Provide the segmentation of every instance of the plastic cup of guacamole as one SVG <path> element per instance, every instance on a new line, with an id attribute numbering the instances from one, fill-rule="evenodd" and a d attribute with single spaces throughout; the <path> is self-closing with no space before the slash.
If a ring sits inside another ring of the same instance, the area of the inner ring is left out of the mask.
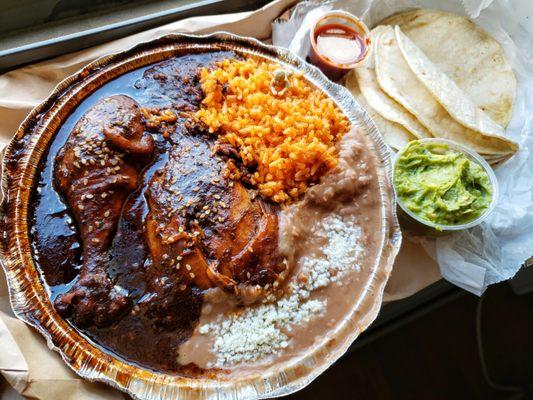
<path id="1" fill-rule="evenodd" d="M 430 236 L 439 236 L 453 232 L 467 229 L 479 224 L 486 219 L 495 206 L 498 195 L 498 185 L 493 170 L 483 158 L 471 150 L 450 140 L 431 138 L 412 141 L 396 154 L 393 165 L 393 183 L 399 210 L 398 214 L 402 227 L 416 234 Z"/>

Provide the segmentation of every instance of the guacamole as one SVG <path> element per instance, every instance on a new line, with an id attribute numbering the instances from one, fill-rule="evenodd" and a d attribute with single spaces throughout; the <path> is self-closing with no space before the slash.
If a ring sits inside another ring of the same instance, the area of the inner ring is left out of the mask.
<path id="1" fill-rule="evenodd" d="M 470 222 L 480 216 L 489 207 L 492 197 L 492 186 L 488 175 L 481 165 L 471 160 L 464 154 L 450 148 L 446 143 L 439 143 L 412 141 L 402 153 L 396 163 L 394 174 L 394 184 L 398 198 L 406 208 L 424 220 L 434 224 L 443 225 L 458 225 Z"/>

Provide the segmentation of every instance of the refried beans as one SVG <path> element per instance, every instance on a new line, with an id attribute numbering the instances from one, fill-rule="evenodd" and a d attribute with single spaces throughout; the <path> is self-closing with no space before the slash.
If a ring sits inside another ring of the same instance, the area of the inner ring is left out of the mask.
<path id="1" fill-rule="evenodd" d="M 220 293 L 213 293 L 203 308 L 198 326 L 190 338 L 179 347 L 181 363 L 194 363 L 204 368 L 216 367 L 230 369 L 230 373 L 251 374 L 271 365 L 290 360 L 304 353 L 332 335 L 342 321 L 359 308 L 359 296 L 368 281 L 370 271 L 380 250 L 381 227 L 380 196 L 377 184 L 375 162 L 364 134 L 353 128 L 338 143 L 340 165 L 322 178 L 320 183 L 310 188 L 302 200 L 282 209 L 280 217 L 280 252 L 287 257 L 291 272 L 280 296 L 265 299 L 264 303 L 251 307 L 243 308 Z"/>

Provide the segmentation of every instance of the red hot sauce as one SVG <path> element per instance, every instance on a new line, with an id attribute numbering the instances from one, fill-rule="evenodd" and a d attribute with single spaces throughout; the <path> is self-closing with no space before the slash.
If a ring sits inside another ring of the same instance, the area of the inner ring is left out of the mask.
<path id="1" fill-rule="evenodd" d="M 344 12 L 334 11 L 323 16 L 316 24 L 311 32 L 311 51 L 308 60 L 317 66 L 332 80 L 338 80 L 348 71 L 356 67 L 367 55 L 370 44 L 370 40 L 366 26 L 355 17 L 350 14 Z"/>
<path id="2" fill-rule="evenodd" d="M 349 27 L 338 24 L 328 24 L 320 27 L 315 33 L 315 38 L 319 54 L 324 58 L 333 63 L 340 65 L 346 65 L 355 63 L 364 55 L 365 45 L 360 35 Z"/>

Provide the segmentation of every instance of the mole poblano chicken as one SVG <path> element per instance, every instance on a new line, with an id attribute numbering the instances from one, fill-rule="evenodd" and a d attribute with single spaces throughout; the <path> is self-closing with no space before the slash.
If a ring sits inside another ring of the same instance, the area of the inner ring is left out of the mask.
<path id="1" fill-rule="evenodd" d="M 364 134 L 351 124 L 334 102 L 297 72 L 289 70 L 272 61 L 226 52 L 204 52 L 177 57 L 122 75 L 93 92 L 63 124 L 43 159 L 39 182 L 33 193 L 30 220 L 34 256 L 58 314 L 104 349 L 129 362 L 158 371 L 193 376 L 244 374 L 296 356 L 315 344 L 349 314 L 379 251 L 382 218 L 375 162 Z"/>

